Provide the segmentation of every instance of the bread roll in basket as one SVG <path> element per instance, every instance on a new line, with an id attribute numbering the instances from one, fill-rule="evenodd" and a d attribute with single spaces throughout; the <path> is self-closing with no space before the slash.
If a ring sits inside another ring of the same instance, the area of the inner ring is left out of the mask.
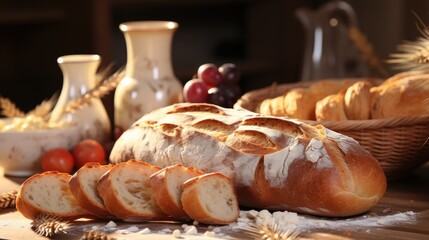
<path id="1" fill-rule="evenodd" d="M 292 99 L 285 97 L 290 93 L 314 91 L 318 92 L 322 91 L 326 94 L 321 97 L 316 94 L 306 94 L 313 96 L 305 99 L 297 98 L 291 104 L 302 103 L 306 106 L 298 106 L 297 109 L 310 109 L 308 114 L 300 119 L 311 125 L 321 124 L 330 129 L 348 136 L 356 140 L 380 162 L 381 166 L 389 180 L 406 177 L 417 168 L 429 160 L 429 103 L 429 71 L 411 71 L 397 74 L 386 80 L 364 78 L 327 80 L 281 84 L 275 84 L 271 86 L 251 91 L 243 95 L 233 107 L 237 109 L 245 109 L 270 115 L 266 109 L 273 106 L 279 106 L 275 99 L 284 99 L 282 105 L 289 105 Z M 327 81 L 331 85 L 338 81 L 337 93 L 332 93 L 319 86 L 325 86 Z M 268 109 L 273 113 L 282 111 Z M 286 113 L 279 116 L 288 116 Z"/>
<path id="2" fill-rule="evenodd" d="M 136 122 L 116 141 L 110 156 L 110 161 L 115 164 L 132 159 L 137 159 L 161 167 L 166 167 L 178 163 L 196 168 L 206 172 L 219 172 L 231 178 L 235 186 L 240 206 L 273 210 L 288 210 L 317 215 L 334 217 L 355 215 L 366 211 L 376 204 L 386 191 L 386 178 L 377 160 L 353 139 L 325 128 L 321 125 L 312 126 L 300 121 L 285 118 L 263 116 L 250 111 L 222 108 L 214 105 L 182 103 L 162 108 L 144 116 Z"/>

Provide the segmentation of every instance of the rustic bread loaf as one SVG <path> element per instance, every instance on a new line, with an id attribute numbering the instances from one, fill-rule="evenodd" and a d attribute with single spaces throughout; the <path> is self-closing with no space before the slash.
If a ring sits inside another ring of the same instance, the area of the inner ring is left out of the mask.
<path id="1" fill-rule="evenodd" d="M 160 168 L 141 161 L 131 160 L 130 161 L 116 165 L 102 176 L 97 183 L 97 189 L 100 195 L 103 200 L 107 210 L 116 217 L 128 222 L 139 222 L 144 221 L 166 219 L 166 215 L 161 210 L 153 197 L 149 184 L 149 177 L 154 173 L 160 170 Z"/>
<path id="2" fill-rule="evenodd" d="M 236 188 L 240 205 L 256 208 L 267 208 L 273 210 L 289 210 L 324 216 L 348 216 L 361 213 L 375 205 L 384 194 L 386 187 L 386 178 L 377 160 L 353 139 L 320 126 L 311 126 L 297 120 L 264 116 L 245 110 L 227 109 L 208 104 L 195 104 L 183 103 L 162 108 L 144 116 L 132 125 L 115 143 L 110 158 L 111 163 L 118 163 L 132 159 L 139 159 L 161 167 L 165 167 L 179 163 L 196 168 L 205 172 L 219 172 L 231 178 Z"/>
<path id="3" fill-rule="evenodd" d="M 27 179 L 21 186 L 18 193 L 16 201 L 16 208 L 25 218 L 34 219 L 38 214 L 47 215 L 53 215 L 65 220 L 72 220 L 84 217 L 91 217 L 91 215 L 85 210 L 79 206 L 69 188 L 69 181 L 71 177 L 69 174 L 65 173 L 53 172 L 49 171 L 40 174 L 36 174 Z"/>
<path id="4" fill-rule="evenodd" d="M 387 80 L 382 84 L 380 86 L 371 88 L 371 117 L 374 119 L 401 117 L 410 117 L 429 114 L 429 72 L 424 72 L 419 71 L 415 72 L 411 72 L 398 74 Z"/>
<path id="5" fill-rule="evenodd" d="M 186 213 L 183 209 L 181 200 L 182 190 L 181 186 L 185 181 L 189 179 L 203 174 L 203 172 L 196 169 L 192 167 L 185 167 L 181 164 L 177 164 L 165 168 L 153 174 L 150 178 L 150 184 L 153 196 L 159 206 L 163 212 L 172 217 L 176 219 L 185 220 L 190 220 L 189 216 Z"/>
<path id="6" fill-rule="evenodd" d="M 193 219 L 204 224 L 228 224 L 236 220 L 239 215 L 239 208 L 233 184 L 229 178 L 222 174 L 216 172 L 201 175 L 190 179 L 182 184 L 183 192 L 181 197 L 184 211 Z"/>
<path id="7" fill-rule="evenodd" d="M 78 204 L 83 208 L 95 216 L 103 219 L 108 218 L 114 218 L 114 216 L 105 208 L 104 203 L 99 194 L 97 190 L 97 183 L 101 176 L 111 169 L 113 165 L 102 165 L 98 163 L 92 162 L 87 163 L 78 170 L 76 172 L 71 178 L 69 183 L 71 191 L 75 198 Z"/>
<path id="8" fill-rule="evenodd" d="M 340 91 L 336 94 L 330 95 L 317 102 L 315 110 L 316 120 L 321 121 L 333 121 L 356 120 L 366 120 L 370 118 L 371 98 L 370 88 L 374 85 L 369 81 L 358 81 L 352 85 Z"/>

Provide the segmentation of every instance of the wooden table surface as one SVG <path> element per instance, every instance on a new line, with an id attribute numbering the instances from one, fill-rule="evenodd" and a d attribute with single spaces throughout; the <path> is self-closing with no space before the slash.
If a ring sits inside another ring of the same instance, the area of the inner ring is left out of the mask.
<path id="1" fill-rule="evenodd" d="M 319 227 L 308 230 L 302 231 L 300 236 L 304 239 L 429 239 L 429 164 L 426 164 L 411 175 L 404 179 L 393 181 L 388 183 L 388 189 L 385 195 L 379 203 L 367 213 L 361 216 L 351 218 L 334 220 L 337 227 L 324 228 L 324 224 Z M 46 239 L 36 234 L 31 230 L 30 225 L 31 221 L 22 217 L 22 215 L 14 209 L 4 209 L 0 211 L 0 238 L 5 239 Z M 415 219 L 410 220 L 398 221 L 391 224 L 386 222 L 383 218 L 370 226 L 365 225 L 346 227 L 342 227 L 352 225 L 360 219 L 367 219 L 377 215 L 383 217 L 400 213 L 405 213 L 409 211 L 415 212 Z M 117 221 L 118 228 L 126 228 L 130 226 L 137 226 L 139 229 L 150 228 L 152 233 L 156 233 L 159 229 L 167 227 L 171 229 L 177 228 L 181 228 L 183 223 L 148 223 L 130 224 Z M 75 230 L 66 236 L 61 236 L 57 239 L 79 239 L 83 233 L 84 227 L 95 225 L 102 226 L 108 222 L 92 221 L 93 222 L 79 221 L 73 224 Z M 0 167 L 0 193 L 16 189 L 20 186 L 24 179 L 20 178 L 10 178 L 4 177 Z M 177 239 L 170 234 L 127 235 L 115 233 L 116 239 Z M 225 229 L 217 239 L 226 239 L 230 236 L 240 239 L 245 239 L 239 230 L 231 230 Z M 207 226 L 203 226 L 197 225 L 198 233 L 203 233 L 208 229 Z M 204 239 L 200 236 L 188 236 L 182 235 L 182 239 Z M 206 239 L 216 239 L 214 238 L 203 238 Z"/>

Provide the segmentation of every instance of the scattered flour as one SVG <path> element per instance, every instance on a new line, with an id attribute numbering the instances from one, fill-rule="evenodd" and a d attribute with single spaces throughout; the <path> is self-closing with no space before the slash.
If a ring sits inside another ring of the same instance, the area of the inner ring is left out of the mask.
<path id="1" fill-rule="evenodd" d="M 115 222 L 111 221 L 105 225 L 86 225 L 83 230 L 87 229 L 96 230 L 113 233 L 126 234 L 145 235 L 154 233 L 163 234 L 169 234 L 176 238 L 185 239 L 232 239 L 227 235 L 242 231 L 250 226 L 262 224 L 276 224 L 280 230 L 296 230 L 303 233 L 318 229 L 336 230 L 337 229 L 346 230 L 361 229 L 368 232 L 368 227 L 376 227 L 389 226 L 404 223 L 411 223 L 417 218 L 418 214 L 412 211 L 394 213 L 389 209 L 381 212 L 379 215 L 368 214 L 350 218 L 323 218 L 298 214 L 294 212 L 283 211 L 271 212 L 266 210 L 258 211 L 254 210 L 244 211 L 240 211 L 240 215 L 236 222 L 223 226 L 206 226 L 207 230 L 199 232 L 194 222 L 192 225 L 184 224 L 181 225 L 182 230 L 173 227 L 151 229 L 147 227 L 143 227 L 139 228 L 138 225 L 128 226 L 118 226 Z"/>
<path id="2" fill-rule="evenodd" d="M 251 210 L 249 211 L 240 211 L 240 216 L 236 222 L 224 227 L 221 227 L 222 231 L 229 229 L 235 230 L 239 230 L 252 224 L 275 223 L 282 229 L 295 229 L 301 231 L 308 231 L 312 229 L 339 229 L 362 228 L 383 226 L 387 226 L 411 221 L 415 220 L 417 215 L 414 211 L 410 211 L 392 214 L 375 216 L 371 215 L 364 215 L 352 218 L 343 219 L 339 218 L 337 219 L 319 218 L 308 216 L 301 216 L 294 212 L 287 212 L 289 211 L 280 212 L 280 211 L 271 213 L 266 210 L 259 211 Z"/>

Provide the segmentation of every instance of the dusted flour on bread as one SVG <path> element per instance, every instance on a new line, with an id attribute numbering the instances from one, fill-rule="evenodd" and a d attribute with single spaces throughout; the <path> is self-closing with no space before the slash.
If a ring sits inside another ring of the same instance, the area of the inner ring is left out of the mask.
<path id="1" fill-rule="evenodd" d="M 268 117 L 244 110 L 227 109 L 208 104 L 195 104 L 183 103 L 162 108 L 144 116 L 140 119 L 118 139 L 110 156 L 111 163 L 117 163 L 131 159 L 137 159 L 162 167 L 180 163 L 186 166 L 191 166 L 206 172 L 219 172 L 231 178 L 238 192 L 240 204 L 245 206 L 266 208 L 276 210 L 292 210 L 319 215 L 332 216 L 346 216 L 363 212 L 378 202 L 386 189 L 386 179 L 377 161 L 353 139 L 320 126 L 311 126 L 298 120 L 276 117 Z"/>

